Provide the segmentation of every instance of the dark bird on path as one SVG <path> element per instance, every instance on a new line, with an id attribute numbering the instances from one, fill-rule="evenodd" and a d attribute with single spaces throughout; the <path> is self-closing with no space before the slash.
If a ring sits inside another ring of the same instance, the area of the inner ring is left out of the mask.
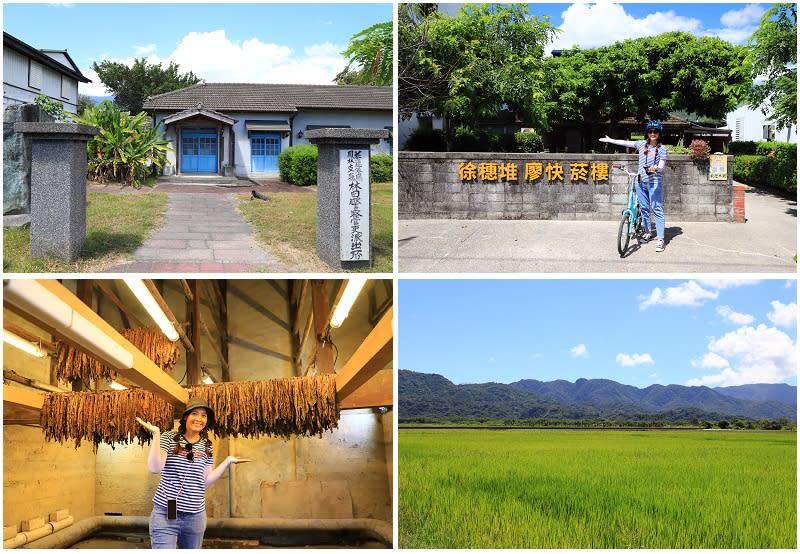
<path id="1" fill-rule="evenodd" d="M 258 199 L 263 200 L 268 202 L 269 198 L 266 194 L 261 194 L 255 190 L 251 190 L 251 200 L 254 199 Z"/>

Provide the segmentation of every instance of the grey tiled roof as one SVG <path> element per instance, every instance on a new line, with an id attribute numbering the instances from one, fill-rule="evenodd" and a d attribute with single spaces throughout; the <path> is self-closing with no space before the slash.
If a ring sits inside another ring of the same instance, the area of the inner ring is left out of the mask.
<path id="1" fill-rule="evenodd" d="M 145 110 L 181 110 L 196 107 L 201 104 L 205 108 L 220 111 L 251 111 L 292 112 L 303 109 L 392 110 L 392 87 L 369 87 L 322 85 L 254 84 L 238 83 L 208 83 L 194 85 L 189 87 L 148 98 L 143 105 Z"/>

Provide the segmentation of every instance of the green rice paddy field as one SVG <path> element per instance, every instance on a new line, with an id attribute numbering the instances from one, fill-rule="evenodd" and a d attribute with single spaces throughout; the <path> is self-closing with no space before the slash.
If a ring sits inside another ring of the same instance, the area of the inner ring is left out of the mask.
<path id="1" fill-rule="evenodd" d="M 797 547 L 796 432 L 694 431 L 470 430 L 399 430 L 399 547 L 404 548 L 764 548 L 787 549 Z"/>

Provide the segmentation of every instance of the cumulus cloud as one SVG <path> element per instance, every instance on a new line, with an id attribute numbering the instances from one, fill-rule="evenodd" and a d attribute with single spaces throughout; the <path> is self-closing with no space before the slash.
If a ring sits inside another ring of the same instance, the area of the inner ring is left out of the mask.
<path id="1" fill-rule="evenodd" d="M 773 310 L 766 317 L 775 325 L 781 327 L 792 327 L 796 324 L 797 314 L 797 305 L 793 302 L 787 305 L 785 305 L 779 301 L 771 301 L 771 303 Z"/>
<path id="2" fill-rule="evenodd" d="M 549 49 L 563 49 L 577 45 L 584 49 L 605 46 L 626 39 L 653 36 L 670 31 L 686 31 L 696 33 L 701 32 L 701 22 L 697 19 L 678 15 L 672 10 L 654 12 L 642 18 L 637 18 L 625 12 L 624 5 L 604 3 L 588 4 L 575 3 L 570 5 L 562 14 L 563 23 L 559 28 L 563 31 L 554 40 Z M 535 6 L 530 9 L 535 14 Z"/>
<path id="3" fill-rule="evenodd" d="M 573 357 L 588 357 L 588 351 L 585 345 L 581 343 L 577 345 L 570 349 L 570 355 Z"/>
<path id="4" fill-rule="evenodd" d="M 630 367 L 643 364 L 654 365 L 654 360 L 648 353 L 642 354 L 635 353 L 631 355 L 620 353 L 618 353 L 616 357 L 617 363 L 624 367 Z"/>
<path id="5" fill-rule="evenodd" d="M 709 288 L 719 290 L 757 284 L 761 282 L 760 280 L 756 279 L 698 279 L 697 282 Z"/>
<path id="6" fill-rule="evenodd" d="M 708 346 L 708 352 L 701 361 L 691 365 L 711 369 L 723 369 L 720 372 L 689 380 L 686 385 L 695 386 L 703 385 L 718 386 L 729 386 L 754 383 L 778 383 L 796 375 L 796 346 L 793 340 L 785 333 L 775 328 L 761 324 L 756 327 L 748 326 L 742 327 L 710 342 Z M 723 367 L 723 361 L 730 362 L 727 367 Z"/>
<path id="7" fill-rule="evenodd" d="M 761 18 L 766 11 L 764 7 L 758 4 L 749 4 L 738 10 L 730 10 L 723 13 L 720 19 L 721 23 L 726 27 L 741 27 L 749 25 L 758 24 Z"/>
<path id="8" fill-rule="evenodd" d="M 717 314 L 721 316 L 726 322 L 739 326 L 751 324 L 756 319 L 752 315 L 736 312 L 726 305 L 716 307 Z"/>
<path id="9" fill-rule="evenodd" d="M 643 296 L 639 298 L 640 302 L 639 306 L 640 310 L 645 310 L 650 307 L 657 305 L 680 306 L 697 306 L 702 304 L 705 300 L 717 298 L 719 294 L 717 291 L 704 288 L 695 281 L 689 281 L 675 287 L 669 287 L 663 290 L 659 287 L 656 287 L 649 296 Z"/>
<path id="10" fill-rule="evenodd" d="M 346 47 L 328 42 L 306 46 L 302 52 L 297 52 L 284 45 L 263 42 L 257 38 L 251 38 L 240 43 L 231 41 L 223 29 L 209 32 L 190 32 L 180 40 L 174 51 L 165 56 L 158 55 L 153 45 L 133 46 L 135 56 L 124 59 L 114 59 L 110 61 L 132 65 L 135 57 L 146 56 L 147 63 L 168 65 L 171 61 L 178 64 L 182 73 L 191 71 L 208 82 L 285 83 L 294 84 L 332 84 L 335 76 L 345 68 L 347 62 L 340 54 Z M 81 93 L 91 95 L 103 95 L 108 94 L 96 74 L 90 70 L 81 71 L 94 82 L 85 85 L 81 83 Z"/>

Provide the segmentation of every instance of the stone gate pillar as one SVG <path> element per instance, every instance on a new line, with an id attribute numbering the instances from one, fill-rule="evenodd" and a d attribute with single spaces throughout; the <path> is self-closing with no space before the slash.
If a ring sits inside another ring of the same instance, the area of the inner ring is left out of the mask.
<path id="1" fill-rule="evenodd" d="M 31 224 L 30 253 L 32 257 L 50 257 L 72 262 L 78 258 L 86 237 L 86 180 L 87 160 L 86 143 L 100 131 L 92 126 L 70 123 L 59 123 L 19 122 L 14 125 L 15 131 L 22 133 L 32 141 L 31 170 Z"/>
<path id="2" fill-rule="evenodd" d="M 372 266 L 372 245 L 370 183 L 370 145 L 389 137 L 388 130 L 380 129 L 323 128 L 307 131 L 305 135 L 310 142 L 318 146 L 317 199 L 317 254 L 322 260 L 335 269 L 351 269 Z"/>

